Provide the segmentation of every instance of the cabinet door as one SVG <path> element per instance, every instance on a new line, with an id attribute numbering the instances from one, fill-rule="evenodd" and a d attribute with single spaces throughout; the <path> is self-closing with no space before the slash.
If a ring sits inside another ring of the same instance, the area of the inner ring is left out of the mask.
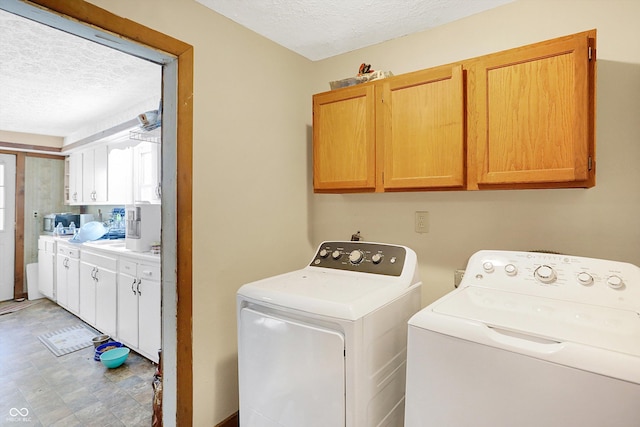
<path id="1" fill-rule="evenodd" d="M 142 142 L 135 147 L 135 193 L 135 201 L 159 202 L 161 197 L 160 188 L 160 171 L 159 167 L 160 161 L 160 144 L 151 142 Z"/>
<path id="2" fill-rule="evenodd" d="M 117 290 L 116 275 L 115 271 L 109 270 L 98 266 L 95 275 L 96 279 L 96 318 L 95 325 L 102 332 L 115 336 L 116 332 L 117 296 Z"/>
<path id="3" fill-rule="evenodd" d="M 80 272 L 79 313 L 80 317 L 92 326 L 96 324 L 96 287 L 93 273 L 95 272 L 95 265 L 90 263 L 82 262 L 80 264 Z"/>
<path id="4" fill-rule="evenodd" d="M 94 197 L 94 192 L 95 188 L 94 181 L 94 150 L 86 150 L 81 153 L 82 157 L 82 197 L 80 201 L 84 203 L 88 203 L 93 201 Z"/>
<path id="5" fill-rule="evenodd" d="M 139 332 L 138 330 L 139 347 L 142 353 L 153 360 L 157 362 L 157 355 L 158 351 L 161 347 L 161 286 L 160 281 L 152 280 L 145 278 L 143 273 L 140 278 L 139 295 Z"/>
<path id="6" fill-rule="evenodd" d="M 68 162 L 69 170 L 69 197 L 68 204 L 79 204 L 82 200 L 82 153 L 72 153 L 69 157 L 69 164 Z"/>
<path id="7" fill-rule="evenodd" d="M 562 183 L 555 186 L 579 186 L 588 187 L 594 185 L 593 160 L 594 146 L 595 30 L 498 53 L 480 58 L 469 68 L 469 125 L 470 147 L 475 147 L 475 154 L 477 169 L 470 179 L 477 179 L 477 185 L 531 184 Z"/>
<path id="8" fill-rule="evenodd" d="M 313 100 L 313 172 L 314 190 L 331 192 L 340 190 L 375 191 L 376 178 L 375 86 L 371 84 L 363 84 L 341 90 L 314 95 Z"/>
<path id="9" fill-rule="evenodd" d="M 108 145 L 102 145 L 94 149 L 94 192 L 95 190 L 93 201 L 96 202 L 106 202 L 108 199 Z"/>
<path id="10" fill-rule="evenodd" d="M 384 146 L 384 169 L 383 178 L 385 190 L 415 189 L 463 187 L 465 182 L 465 155 L 463 74 L 461 64 L 421 71 L 383 80 L 382 87 L 382 99 L 379 105 L 382 111 L 382 131 L 378 143 Z"/>
<path id="11" fill-rule="evenodd" d="M 38 252 L 38 287 L 40 292 L 48 298 L 55 301 L 54 288 L 54 272 L 55 254 L 44 249 L 40 249 Z"/>
<path id="12" fill-rule="evenodd" d="M 57 302 L 60 305 L 66 308 L 68 307 L 68 297 L 67 274 L 68 269 L 67 264 L 69 258 L 61 254 L 56 254 L 56 280 Z"/>
<path id="13" fill-rule="evenodd" d="M 133 195 L 134 182 L 133 181 L 133 156 L 131 147 L 117 148 L 110 147 L 109 151 L 107 179 L 108 177 L 108 203 L 113 204 L 132 204 L 134 200 Z"/>
<path id="14" fill-rule="evenodd" d="M 117 277 L 118 285 L 117 302 L 118 300 L 117 323 L 117 336 L 119 340 L 133 347 L 138 347 L 138 311 L 137 278 L 130 274 L 120 272 Z M 135 264 L 133 272 L 135 273 Z"/>
<path id="15" fill-rule="evenodd" d="M 67 281 L 68 303 L 67 308 L 72 312 L 79 315 L 80 284 L 79 280 L 80 270 L 80 263 L 79 259 L 73 258 L 69 258 L 67 272 Z"/>

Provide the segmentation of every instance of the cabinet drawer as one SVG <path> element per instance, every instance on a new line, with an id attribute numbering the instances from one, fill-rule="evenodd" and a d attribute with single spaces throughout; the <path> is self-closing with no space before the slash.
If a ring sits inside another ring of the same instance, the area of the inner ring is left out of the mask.
<path id="1" fill-rule="evenodd" d="M 80 257 L 80 252 L 79 248 L 72 247 L 66 246 L 58 246 L 57 253 L 58 255 L 67 256 L 67 257 L 76 259 Z"/>
<path id="2" fill-rule="evenodd" d="M 121 260 L 119 267 L 119 272 L 122 273 L 135 277 L 137 273 L 137 263 L 126 260 Z"/>
<path id="3" fill-rule="evenodd" d="M 161 269 L 159 265 L 147 264 L 139 264 L 137 271 L 137 277 L 141 279 L 151 280 L 160 282 L 161 277 Z"/>
<path id="4" fill-rule="evenodd" d="M 81 258 L 83 262 L 89 263 L 105 269 L 110 270 L 115 272 L 117 269 L 117 259 L 91 252 L 83 251 L 81 253 Z"/>

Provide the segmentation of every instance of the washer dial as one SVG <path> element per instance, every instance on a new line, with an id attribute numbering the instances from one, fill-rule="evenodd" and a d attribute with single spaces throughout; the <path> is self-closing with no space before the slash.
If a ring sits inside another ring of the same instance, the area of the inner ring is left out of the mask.
<path id="1" fill-rule="evenodd" d="M 374 264 L 379 264 L 382 260 L 382 255 L 378 253 L 372 255 L 371 259 Z"/>
<path id="2" fill-rule="evenodd" d="M 542 283 L 546 284 L 550 284 L 556 281 L 557 277 L 555 270 L 551 267 L 547 265 L 540 265 L 534 272 L 534 277 Z"/>
<path id="3" fill-rule="evenodd" d="M 624 282 L 620 277 L 616 275 L 612 275 L 606 280 L 607 285 L 613 289 L 620 289 L 624 287 Z"/>
<path id="4" fill-rule="evenodd" d="M 341 255 L 340 251 L 336 250 L 335 249 L 332 253 L 332 257 L 334 260 L 338 260 L 341 256 Z"/>
<path id="5" fill-rule="evenodd" d="M 593 277 L 589 273 L 585 272 L 581 272 L 577 275 L 577 279 L 578 283 L 584 286 L 588 286 L 592 285 L 594 281 Z"/>

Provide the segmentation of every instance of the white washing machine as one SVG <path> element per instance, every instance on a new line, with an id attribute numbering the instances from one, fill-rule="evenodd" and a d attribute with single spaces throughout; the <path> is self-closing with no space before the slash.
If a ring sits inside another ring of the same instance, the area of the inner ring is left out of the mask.
<path id="1" fill-rule="evenodd" d="M 240 420 L 241 427 L 328 427 L 403 426 L 404 404 L 406 355 L 406 327 L 408 319 L 421 308 L 421 282 L 418 276 L 416 253 L 407 247 L 367 242 L 339 242 L 323 242 L 318 248 L 309 265 L 302 269 L 244 285 L 237 293 Z"/>
<path id="2" fill-rule="evenodd" d="M 406 426 L 567 427 L 640 426 L 640 269 L 632 264 L 571 256 L 527 252 L 481 251 L 471 256 L 460 287 L 419 312 L 409 320 L 406 407 Z"/>

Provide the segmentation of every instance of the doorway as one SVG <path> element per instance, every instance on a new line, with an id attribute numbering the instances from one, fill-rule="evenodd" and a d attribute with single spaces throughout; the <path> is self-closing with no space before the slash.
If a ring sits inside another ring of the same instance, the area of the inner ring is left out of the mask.
<path id="1" fill-rule="evenodd" d="M 192 303 L 192 226 L 190 221 L 192 209 L 192 148 L 193 126 L 193 47 L 178 40 L 106 11 L 84 1 L 62 2 L 47 0 L 33 0 L 26 2 L 19 0 L 6 0 L 0 7 L 8 11 L 113 48 L 163 65 L 163 96 L 162 190 L 163 194 L 162 229 L 162 290 L 163 370 L 165 381 L 163 392 L 163 418 L 167 425 L 191 425 L 193 417 L 192 339 L 191 335 Z"/>
<path id="2" fill-rule="evenodd" d="M 15 248 L 15 209 L 16 203 L 15 196 L 16 174 L 16 155 L 0 154 L 0 301 L 6 301 L 14 298 L 14 270 Z"/>

